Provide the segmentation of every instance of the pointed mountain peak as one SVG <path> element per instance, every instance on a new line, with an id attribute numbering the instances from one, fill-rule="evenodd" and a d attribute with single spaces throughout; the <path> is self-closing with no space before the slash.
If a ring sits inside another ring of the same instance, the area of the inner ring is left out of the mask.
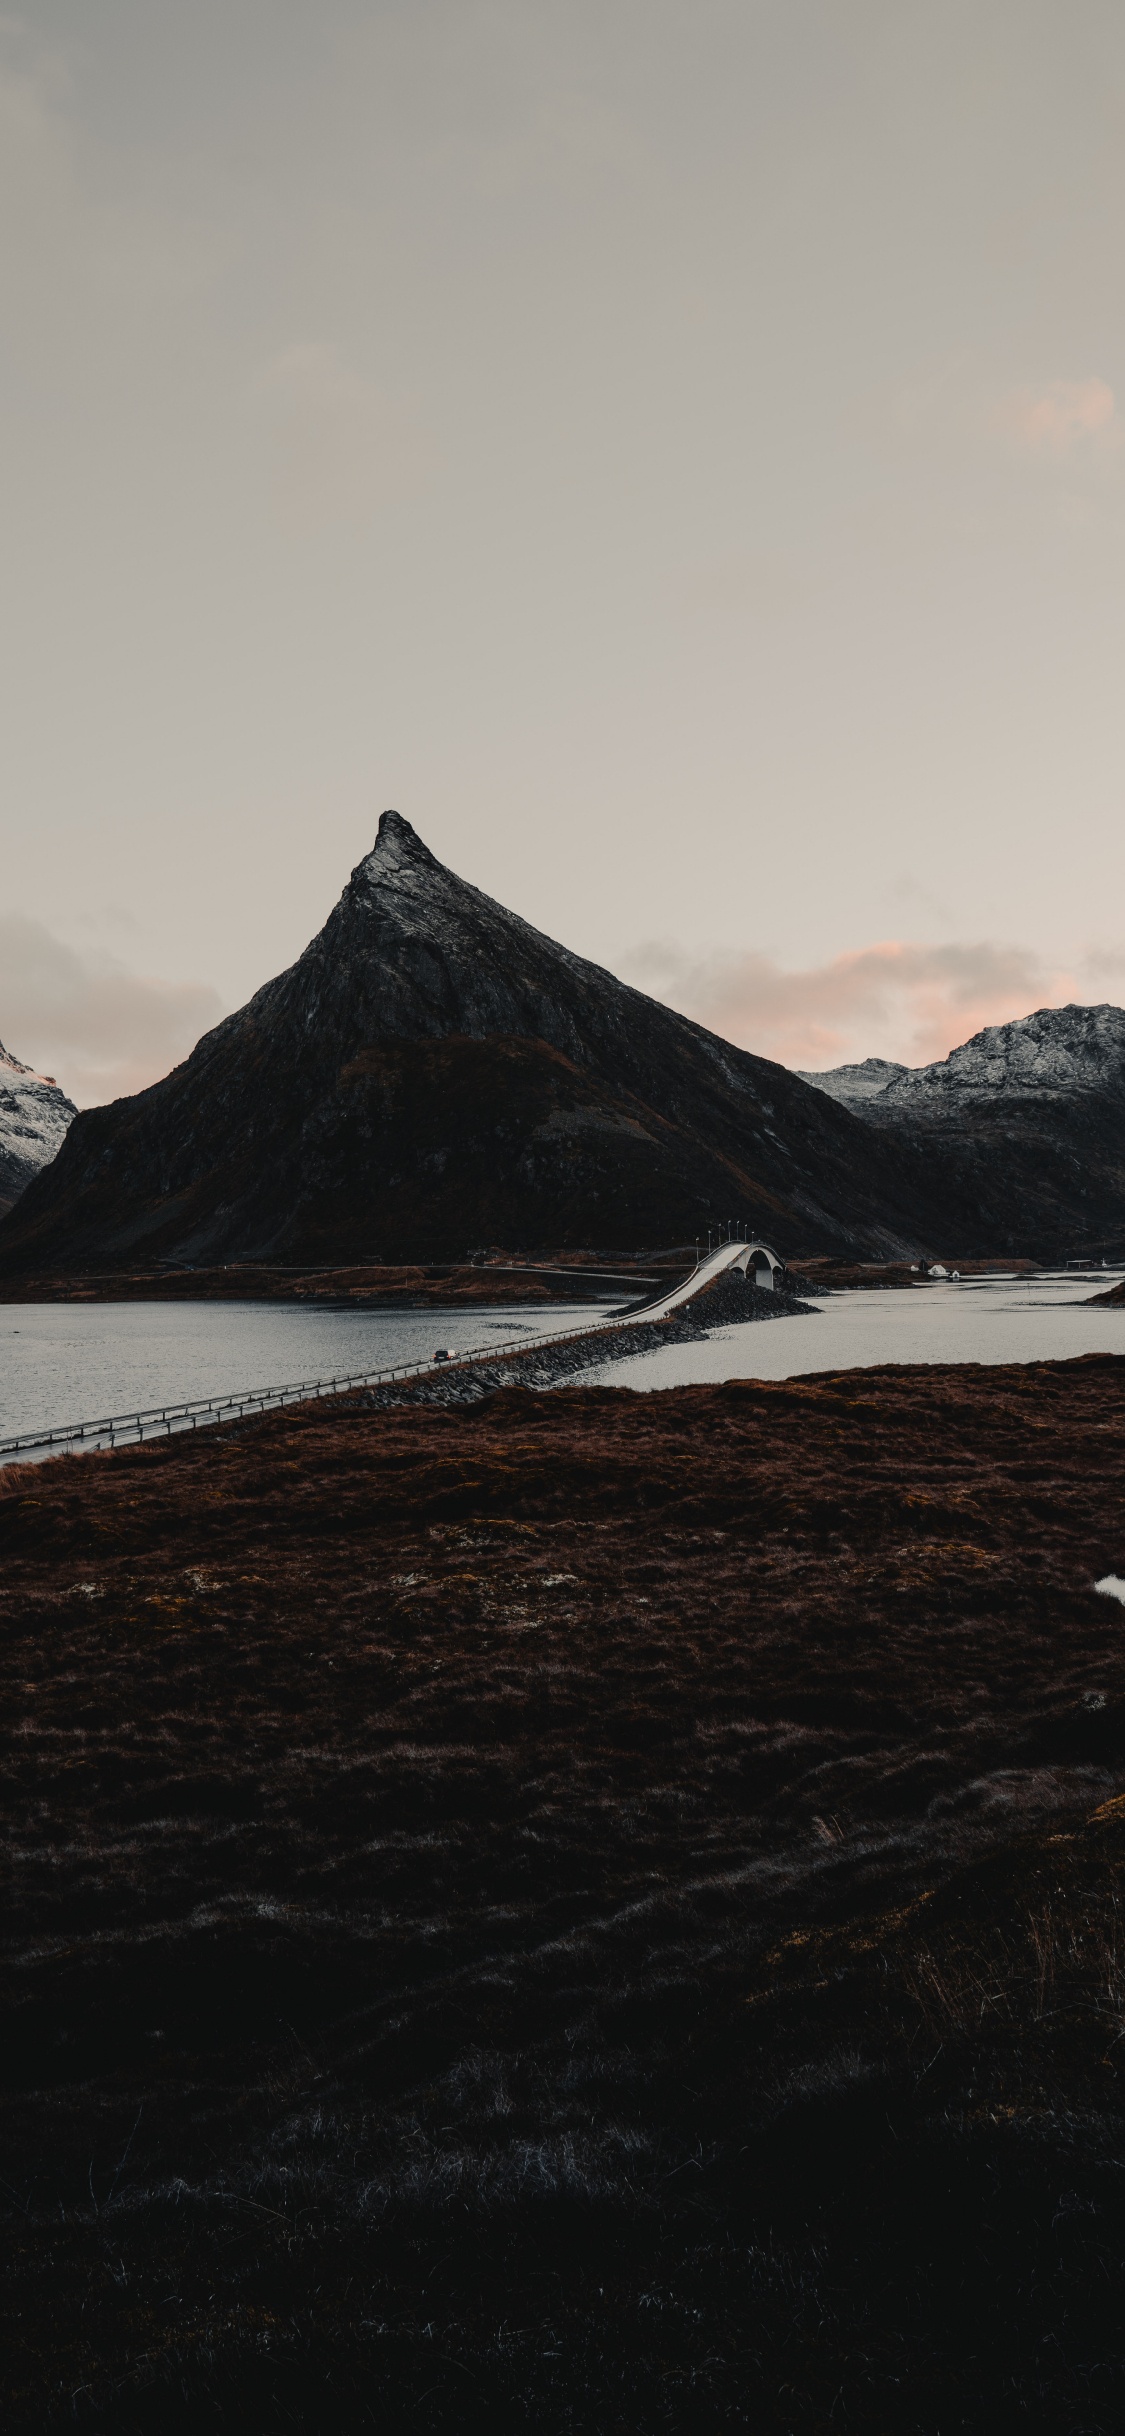
<path id="1" fill-rule="evenodd" d="M 381 816 L 375 846 L 362 867 L 373 879 L 408 866 L 438 870 L 444 868 L 420 838 L 410 822 L 395 810 L 385 810 Z"/>
<path id="2" fill-rule="evenodd" d="M 389 893 L 416 896 L 421 881 L 423 894 L 429 893 L 427 885 L 436 875 L 449 882 L 452 876 L 419 837 L 411 823 L 395 810 L 387 810 L 381 815 L 375 845 L 351 872 L 337 911 L 349 905 L 364 905 Z"/>

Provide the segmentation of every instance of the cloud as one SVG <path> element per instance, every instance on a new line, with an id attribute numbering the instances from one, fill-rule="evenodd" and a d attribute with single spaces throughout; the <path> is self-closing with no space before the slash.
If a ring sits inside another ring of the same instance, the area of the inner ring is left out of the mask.
<path id="1" fill-rule="evenodd" d="M 911 1065 L 943 1057 L 987 1024 L 1007 1021 L 1043 1005 L 1065 1003 L 1078 994 L 1073 976 L 1049 967 L 1030 950 L 992 943 L 929 945 L 886 940 L 803 971 L 787 971 L 764 954 L 719 952 L 693 957 L 669 942 L 646 943 L 625 961 L 625 977 L 736 1044 L 790 1066 L 815 1070 L 877 1054 Z"/>
<path id="2" fill-rule="evenodd" d="M 17 913 L 0 914 L 0 1039 L 12 1055 L 57 1079 L 78 1105 L 91 1105 L 145 1088 L 178 1064 L 225 1011 L 216 991 L 207 984 L 171 982 L 135 974 L 109 955 L 84 957 L 54 937 L 42 923 Z"/>
<path id="3" fill-rule="evenodd" d="M 1003 420 L 1025 447 L 1038 453 L 1066 456 L 1085 443 L 1116 448 L 1120 443 L 1121 433 L 1113 390 L 1099 377 L 1094 376 L 1078 381 L 1057 380 L 1038 391 L 1027 389 L 1012 393 L 1004 405 Z"/>

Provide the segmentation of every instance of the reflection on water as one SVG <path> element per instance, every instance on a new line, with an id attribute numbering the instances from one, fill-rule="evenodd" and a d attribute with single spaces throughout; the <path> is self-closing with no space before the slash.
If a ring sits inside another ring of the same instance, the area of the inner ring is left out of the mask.
<path id="1" fill-rule="evenodd" d="M 413 1311 L 368 1311 L 283 1304 L 194 1302 L 0 1306 L 0 1437 L 135 1412 L 139 1409 L 428 1359 L 439 1345 L 468 1350 L 485 1345 L 500 1350 L 506 1336 L 528 1336 L 580 1324 L 596 1316 L 589 1304 Z"/>
<path id="2" fill-rule="evenodd" d="M 1117 1280 L 1111 1272 L 1057 1273 L 1029 1279 L 980 1279 L 899 1289 L 852 1291 L 818 1299 L 816 1317 L 798 1316 L 719 1329 L 705 1342 L 683 1345 L 583 1373 L 585 1383 L 649 1389 L 743 1377 L 777 1380 L 806 1373 L 891 1363 L 1006 1363 L 1068 1358 L 1101 1350 L 1125 1355 L 1125 1308 L 1091 1310 L 1085 1298 Z"/>

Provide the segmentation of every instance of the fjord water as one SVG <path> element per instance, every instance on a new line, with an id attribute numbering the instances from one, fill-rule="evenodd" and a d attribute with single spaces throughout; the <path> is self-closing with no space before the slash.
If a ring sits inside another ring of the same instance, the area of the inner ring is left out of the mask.
<path id="1" fill-rule="evenodd" d="M 576 1309 L 561 1305 L 377 1311 L 290 1304 L 137 1301 L 82 1304 L 13 1304 L 0 1307 L 0 1437 L 95 1420 L 146 1408 L 426 1360 L 440 1347 L 501 1349 L 505 1342 L 581 1324 L 598 1315 L 588 1302 Z"/>
<path id="2" fill-rule="evenodd" d="M 380 1311 L 301 1304 L 185 1302 L 0 1305 L 0 1437 L 178 1402 L 426 1360 L 439 1345 L 467 1351 L 569 1330 L 610 1314 L 585 1304 Z M 709 1337 L 583 1371 L 582 1383 L 646 1390 L 741 1377 L 780 1379 L 804 1373 L 889 1363 L 1020 1362 L 1125 1350 L 1125 1309 L 1091 1309 L 1086 1297 L 1113 1279 L 1113 1272 L 937 1283 L 906 1289 L 847 1292 L 817 1299 L 816 1314 L 716 1329 Z"/>
<path id="3" fill-rule="evenodd" d="M 705 1341 L 679 1345 L 584 1372 L 584 1383 L 648 1390 L 745 1377 L 778 1380 L 807 1373 L 888 1364 L 1004 1363 L 1067 1359 L 1089 1352 L 1125 1353 L 1125 1308 L 1090 1308 L 1090 1295 L 1116 1282 L 1120 1272 L 1046 1273 L 1027 1280 L 1008 1277 L 929 1283 L 910 1288 L 851 1291 L 815 1298 L 816 1317 L 803 1315 L 718 1329 Z"/>

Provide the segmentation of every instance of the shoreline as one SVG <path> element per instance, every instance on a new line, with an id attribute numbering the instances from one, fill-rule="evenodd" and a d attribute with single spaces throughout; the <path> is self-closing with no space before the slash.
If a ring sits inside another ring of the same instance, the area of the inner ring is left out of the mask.
<path id="1" fill-rule="evenodd" d="M 62 1452 L 86 1455 L 205 1429 L 229 1429 L 246 1417 L 346 1393 L 361 1398 L 369 1410 L 388 1410 L 406 1401 L 452 1407 L 475 1403 L 499 1386 L 522 1385 L 546 1391 L 585 1369 L 653 1351 L 656 1347 L 705 1340 L 713 1327 L 817 1312 L 789 1291 L 760 1289 L 745 1278 L 724 1274 L 707 1285 L 668 1318 L 631 1323 L 628 1311 L 507 1350 L 502 1346 L 456 1351 L 422 1359 L 415 1369 L 405 1363 L 398 1378 L 359 1374 L 345 1380 L 339 1374 L 287 1388 L 281 1384 L 165 1405 L 83 1422 L 43 1424 L 40 1436 L 28 1429 L 0 1439 L 0 1467 L 50 1460 Z"/>
<path id="2" fill-rule="evenodd" d="M 690 1272 L 691 1249 L 685 1259 L 657 1255 L 545 1254 L 542 1261 L 329 1264 L 325 1266 L 233 1262 L 217 1268 L 120 1269 L 63 1276 L 0 1277 L 0 1305 L 147 1300 L 290 1302 L 392 1310 L 452 1309 L 561 1302 L 622 1300 L 635 1279 L 638 1298 L 647 1296 L 662 1279 L 671 1286 Z M 788 1264 L 810 1291 L 875 1290 L 936 1282 L 905 1261 L 854 1261 L 832 1255 L 793 1255 Z M 946 1271 L 957 1269 L 962 1279 L 1040 1274 L 1045 1264 L 1025 1258 L 974 1258 L 942 1255 Z"/>
<path id="3" fill-rule="evenodd" d="M 541 1346 L 505 1357 L 501 1349 L 489 1360 L 459 1361 L 454 1353 L 447 1366 L 413 1380 L 359 1391 L 368 1410 L 388 1411 L 409 1403 L 453 1409 L 474 1404 L 502 1387 L 523 1386 L 536 1391 L 550 1390 L 588 1369 L 650 1353 L 670 1345 L 704 1341 L 715 1326 L 756 1323 L 796 1315 L 819 1316 L 815 1306 L 788 1292 L 738 1284 L 723 1276 L 666 1320 L 630 1322 L 627 1313 L 593 1337 L 568 1338 L 556 1346 L 546 1339 Z"/>
<path id="4" fill-rule="evenodd" d="M 357 1263 L 316 1266 L 233 1263 L 219 1267 L 119 1270 L 62 1276 L 0 1277 L 0 1304 L 130 1301 L 134 1300 L 291 1302 L 389 1310 L 513 1305 L 622 1298 L 636 1272 L 637 1297 L 645 1296 L 665 1274 L 670 1285 L 686 1273 L 682 1262 L 646 1264 L 623 1257 L 613 1263 L 585 1254 L 571 1263 L 562 1258 L 552 1265 L 481 1263 Z"/>

